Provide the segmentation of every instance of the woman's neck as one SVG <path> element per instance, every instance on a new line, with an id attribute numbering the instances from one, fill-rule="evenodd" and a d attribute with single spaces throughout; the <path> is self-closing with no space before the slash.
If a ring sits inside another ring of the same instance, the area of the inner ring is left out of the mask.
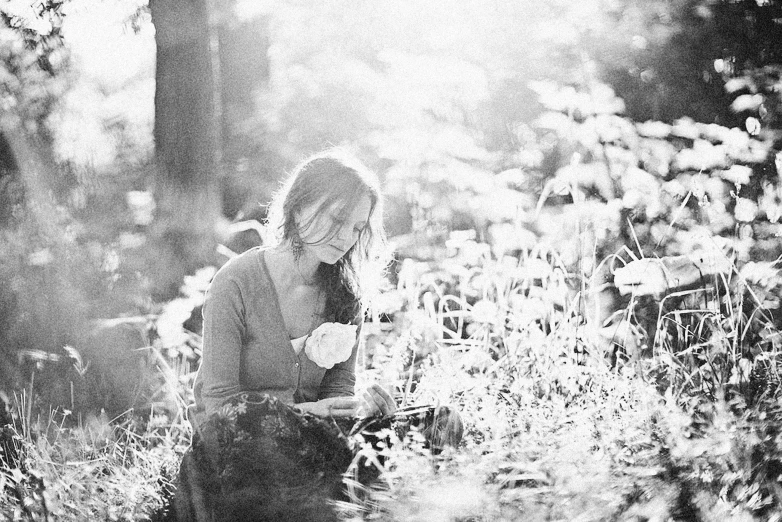
<path id="1" fill-rule="evenodd" d="M 281 244 L 273 249 L 274 254 L 278 261 L 281 275 L 285 278 L 282 282 L 285 286 L 290 287 L 301 285 L 310 286 L 315 284 L 316 274 L 321 261 L 305 249 L 297 259 L 291 246 L 286 244 Z"/>

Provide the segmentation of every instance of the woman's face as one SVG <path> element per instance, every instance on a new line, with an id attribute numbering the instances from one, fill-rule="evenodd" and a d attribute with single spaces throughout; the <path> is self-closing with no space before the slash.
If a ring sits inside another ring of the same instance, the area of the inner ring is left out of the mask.
<path id="1" fill-rule="evenodd" d="M 304 248 L 312 253 L 322 262 L 330 264 L 336 263 L 358 240 L 361 232 L 369 223 L 371 208 L 371 201 L 368 195 L 361 195 L 356 205 L 344 216 L 340 217 L 339 206 L 338 202 L 325 206 L 318 214 L 318 209 L 323 205 L 323 200 L 304 208 L 297 218 L 300 224 L 299 234 L 305 243 Z"/>

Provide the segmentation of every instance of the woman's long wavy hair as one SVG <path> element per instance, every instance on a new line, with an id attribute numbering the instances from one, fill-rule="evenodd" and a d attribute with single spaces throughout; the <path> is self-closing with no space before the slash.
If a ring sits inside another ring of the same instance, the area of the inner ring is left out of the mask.
<path id="1" fill-rule="evenodd" d="M 351 154 L 342 149 L 330 149 L 309 158 L 297 166 L 269 204 L 265 243 L 270 244 L 290 243 L 295 255 L 299 255 L 304 244 L 316 244 L 331 240 L 339 230 L 339 221 L 347 216 L 364 195 L 369 196 L 371 204 L 370 216 L 366 227 L 360 233 L 357 241 L 334 266 L 321 262 L 316 275 L 316 281 L 326 296 L 324 319 L 344 323 L 356 323 L 363 316 L 369 300 L 378 289 L 384 269 L 387 265 L 389 252 L 383 225 L 383 198 L 378 177 Z M 323 212 L 336 212 L 337 219 L 323 237 L 305 243 L 300 234 L 300 230 L 307 230 Z M 297 222 L 296 218 L 304 209 L 317 204 L 317 210 L 306 223 Z"/>

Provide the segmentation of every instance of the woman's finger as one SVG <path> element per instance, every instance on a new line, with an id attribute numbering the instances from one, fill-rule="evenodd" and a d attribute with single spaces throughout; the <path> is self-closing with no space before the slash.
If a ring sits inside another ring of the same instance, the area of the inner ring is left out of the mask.
<path id="1" fill-rule="evenodd" d="M 631 277 L 631 276 L 621 272 L 614 273 L 614 284 L 618 287 L 629 286 L 633 286 L 641 283 L 642 279 L 635 277 Z"/>
<path id="2" fill-rule="evenodd" d="M 372 388 L 376 390 L 385 398 L 393 402 L 394 400 L 392 394 L 384 387 L 379 384 L 376 383 L 372 385 Z"/>
<path id="3" fill-rule="evenodd" d="M 633 263 L 630 264 L 624 267 L 616 269 L 613 274 L 614 278 L 614 283 L 618 285 L 630 285 L 639 283 L 644 280 L 645 274 L 645 268 L 637 266 L 633 266 Z"/>
<path id="4" fill-rule="evenodd" d="M 652 259 L 646 259 L 642 260 L 634 261 L 624 267 L 618 268 L 614 273 L 614 284 L 622 295 L 630 293 L 637 295 L 653 295 L 664 293 L 667 288 L 667 281 L 661 264 L 658 260 Z"/>
<path id="5" fill-rule="evenodd" d="M 362 398 L 363 402 L 361 411 L 361 415 L 365 417 L 370 417 L 376 415 L 380 410 L 379 406 L 377 405 L 374 397 L 367 388 L 362 393 Z"/>
<path id="6" fill-rule="evenodd" d="M 391 415 L 395 410 L 395 404 L 393 399 L 388 392 L 378 385 L 374 383 L 368 390 L 371 395 L 373 401 L 383 416 Z"/>
<path id="7" fill-rule="evenodd" d="M 637 283 L 645 280 L 650 277 L 656 277 L 656 275 L 662 273 L 663 267 L 662 262 L 657 259 L 646 258 L 630 262 L 623 267 L 616 268 L 614 271 L 614 281 L 622 283 Z"/>
<path id="8" fill-rule="evenodd" d="M 387 414 L 389 415 L 394 413 L 396 410 L 396 402 L 392 394 L 385 388 L 378 384 L 376 384 L 372 387 L 377 390 L 383 398 L 389 410 Z"/>

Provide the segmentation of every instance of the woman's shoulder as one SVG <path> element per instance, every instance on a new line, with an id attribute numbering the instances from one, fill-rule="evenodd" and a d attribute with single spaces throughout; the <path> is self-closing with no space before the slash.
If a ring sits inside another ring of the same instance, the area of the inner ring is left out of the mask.
<path id="1" fill-rule="evenodd" d="M 265 274 L 262 268 L 262 262 L 261 257 L 266 247 L 259 246 L 250 249 L 230 259 L 218 270 L 213 279 L 212 284 L 222 284 L 231 280 L 239 286 L 264 278 Z"/>

